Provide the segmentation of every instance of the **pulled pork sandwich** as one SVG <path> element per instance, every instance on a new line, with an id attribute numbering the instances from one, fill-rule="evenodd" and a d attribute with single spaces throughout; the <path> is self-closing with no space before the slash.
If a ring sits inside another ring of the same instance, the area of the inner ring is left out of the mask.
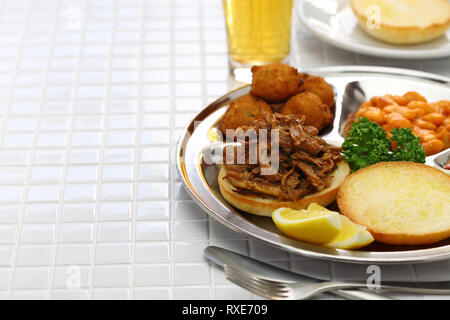
<path id="1" fill-rule="evenodd" d="M 250 126 L 243 126 L 238 129 L 246 135 L 236 133 L 235 138 L 240 147 L 235 146 L 227 147 L 224 152 L 224 164 L 219 173 L 218 180 L 221 192 L 224 198 L 235 207 L 246 212 L 264 216 L 271 216 L 274 210 L 281 207 L 288 207 L 294 209 L 304 209 L 314 202 L 326 207 L 335 200 L 339 185 L 350 172 L 349 167 L 340 153 L 340 148 L 329 144 L 324 140 L 317 136 L 318 130 L 314 127 L 306 125 L 304 118 L 294 114 L 286 115 L 275 113 L 258 120 L 254 120 Z M 258 151 L 252 154 L 253 147 Z"/>

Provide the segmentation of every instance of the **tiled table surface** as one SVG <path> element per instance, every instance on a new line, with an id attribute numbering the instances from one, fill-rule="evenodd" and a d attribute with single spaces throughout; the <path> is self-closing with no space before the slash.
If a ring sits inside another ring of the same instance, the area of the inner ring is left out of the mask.
<path id="1" fill-rule="evenodd" d="M 227 281 L 222 271 L 210 265 L 203 257 L 203 249 L 210 244 L 232 249 L 289 269 L 317 275 L 325 278 L 348 279 L 367 278 L 365 267 L 309 259 L 289 254 L 249 239 L 227 229 L 203 213 L 187 196 L 177 178 L 172 153 L 180 130 L 198 110 L 235 85 L 228 78 L 225 35 L 221 1 L 119 0 L 72 1 L 60 0 L 6 0 L 1 2 L 0 37 L 0 299 L 45 298 L 191 299 L 246 299 L 259 298 Z M 413 68 L 450 76 L 449 59 L 418 61 L 387 60 L 357 55 L 331 47 L 312 37 L 295 18 L 292 64 L 307 68 L 329 65 L 382 65 Z M 383 280 L 398 278 L 408 280 L 445 279 L 450 277 L 450 261 L 429 264 L 382 267 Z"/>

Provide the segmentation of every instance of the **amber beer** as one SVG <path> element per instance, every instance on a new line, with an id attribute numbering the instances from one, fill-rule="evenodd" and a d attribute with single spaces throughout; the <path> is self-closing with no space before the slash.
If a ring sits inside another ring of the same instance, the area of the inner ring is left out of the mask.
<path id="1" fill-rule="evenodd" d="M 236 68 L 254 65 L 258 65 L 276 62 L 286 62 L 290 50 L 291 20 L 293 0 L 223 0 L 223 4 L 227 29 L 228 45 L 230 64 L 232 70 Z"/>

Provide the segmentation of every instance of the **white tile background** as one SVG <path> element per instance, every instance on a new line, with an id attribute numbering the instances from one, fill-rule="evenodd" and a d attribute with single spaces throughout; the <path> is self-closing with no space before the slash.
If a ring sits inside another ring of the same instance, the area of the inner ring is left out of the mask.
<path id="1" fill-rule="evenodd" d="M 231 249 L 288 269 L 326 278 L 351 279 L 366 277 L 364 267 L 308 259 L 283 252 L 246 238 L 225 228 L 207 216 L 188 198 L 179 181 L 171 157 L 180 130 L 197 111 L 235 85 L 228 77 L 225 34 L 221 1 L 215 0 L 72 0 L 5 0 L 0 3 L 0 298 L 85 299 L 245 299 L 259 298 L 227 281 L 222 271 L 210 265 L 203 257 L 203 249 L 210 244 Z M 310 68 L 327 65 L 383 65 L 419 69 L 450 76 L 450 59 L 419 61 L 388 60 L 361 56 L 333 48 L 314 38 L 295 20 L 291 63 L 299 67 Z M 450 261 L 429 264 L 381 267 L 384 279 L 427 280 L 450 279 Z"/>

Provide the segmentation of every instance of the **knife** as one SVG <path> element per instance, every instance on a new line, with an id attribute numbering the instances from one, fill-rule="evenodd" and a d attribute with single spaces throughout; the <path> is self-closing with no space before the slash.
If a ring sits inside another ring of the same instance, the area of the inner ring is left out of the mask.
<path id="1" fill-rule="evenodd" d="M 248 272 L 251 272 L 260 277 L 270 280 L 290 282 L 315 283 L 321 281 L 316 279 L 291 272 L 282 269 L 257 260 L 237 253 L 229 250 L 214 246 L 208 246 L 204 251 L 205 257 L 220 266 L 229 265 L 239 269 L 243 269 Z M 362 300 L 391 300 L 393 299 L 370 292 L 359 290 L 337 290 L 332 292 L 332 293 L 347 299 Z"/>

